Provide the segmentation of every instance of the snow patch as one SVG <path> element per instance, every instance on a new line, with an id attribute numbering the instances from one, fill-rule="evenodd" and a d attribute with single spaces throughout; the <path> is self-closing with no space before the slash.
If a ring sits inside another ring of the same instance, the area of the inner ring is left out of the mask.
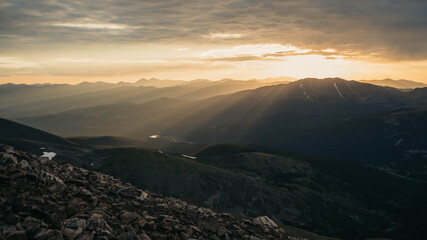
<path id="1" fill-rule="evenodd" d="M 40 157 L 45 157 L 50 159 L 48 160 L 52 160 L 52 158 L 56 156 L 56 153 L 54 152 L 43 152 L 43 155 Z"/>
<path id="2" fill-rule="evenodd" d="M 343 96 L 340 91 L 335 82 L 334 85 L 337 91 L 341 97 L 342 99 L 343 97 Z"/>
<path id="3" fill-rule="evenodd" d="M 302 82 L 300 85 L 300 87 L 303 92 L 303 94 L 308 98 L 306 99 L 310 99 L 310 98 L 309 94 L 308 96 L 304 89 L 303 84 Z"/>
<path id="4" fill-rule="evenodd" d="M 156 139 L 160 137 L 161 136 L 156 134 L 154 135 L 149 136 L 149 138 Z"/>
<path id="5" fill-rule="evenodd" d="M 182 155 L 182 156 L 190 159 L 197 159 L 197 157 L 187 155 L 183 154 Z"/>

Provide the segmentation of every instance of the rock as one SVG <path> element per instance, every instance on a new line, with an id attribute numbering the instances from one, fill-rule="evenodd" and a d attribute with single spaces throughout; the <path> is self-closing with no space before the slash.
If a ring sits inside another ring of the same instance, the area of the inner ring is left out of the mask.
<path id="1" fill-rule="evenodd" d="M 27 238 L 26 232 L 24 231 L 12 231 L 10 232 L 6 232 L 4 235 L 6 239 L 21 240 L 26 240 Z"/>
<path id="2" fill-rule="evenodd" d="M 139 238 L 136 233 L 134 229 L 131 226 L 127 225 L 123 227 L 122 226 L 121 232 L 118 238 L 120 240 L 139 240 Z"/>
<path id="3" fill-rule="evenodd" d="M 17 158 L 14 156 L 8 153 L 3 153 L 2 158 L 1 158 L 4 162 L 6 164 L 17 164 L 18 162 Z"/>
<path id="4" fill-rule="evenodd" d="M 79 240 L 94 240 L 94 232 L 84 232 L 76 239 Z"/>
<path id="5" fill-rule="evenodd" d="M 45 231 L 43 231 L 35 236 L 34 239 L 39 240 L 63 240 L 63 237 L 61 232 L 57 230 L 49 229 Z"/>
<path id="6" fill-rule="evenodd" d="M 51 223 L 53 219 L 52 220 L 52 216 L 48 213 L 34 208 L 33 210 L 32 208 L 32 212 L 31 215 L 39 219 L 41 219 L 45 221 L 47 223 Z"/>
<path id="7" fill-rule="evenodd" d="M 52 174 L 43 171 L 39 174 L 39 178 L 46 184 L 55 186 L 55 190 L 62 192 L 66 189 L 66 185 L 64 183 L 61 179 L 57 177 Z"/>
<path id="8" fill-rule="evenodd" d="M 8 180 L 9 178 L 10 177 L 4 174 L 0 173 L 0 180 Z"/>
<path id="9" fill-rule="evenodd" d="M 136 198 L 140 201 L 141 201 L 145 200 L 148 196 L 148 193 L 147 193 L 143 191 L 142 191 L 141 195 L 138 197 Z"/>
<path id="10" fill-rule="evenodd" d="M 144 233 L 143 234 L 139 234 L 138 236 L 140 240 L 151 240 L 151 238 L 147 235 Z"/>
<path id="11" fill-rule="evenodd" d="M 128 223 L 132 222 L 137 219 L 141 218 L 137 213 L 133 212 L 124 212 L 120 217 L 121 220 L 123 224 L 130 224 Z"/>
<path id="12" fill-rule="evenodd" d="M 197 212 L 204 217 L 206 217 L 215 216 L 216 214 L 215 212 L 210 209 L 202 207 L 201 207 L 197 209 Z"/>
<path id="13" fill-rule="evenodd" d="M 25 160 L 23 160 L 20 162 L 21 168 L 22 168 L 26 170 L 31 170 L 32 168 L 29 163 Z"/>
<path id="14" fill-rule="evenodd" d="M 247 219 L 225 213 L 218 213 L 208 208 L 199 207 L 171 197 L 164 197 L 160 195 L 143 191 L 129 184 L 125 184 L 113 177 L 73 166 L 68 163 L 59 163 L 13 150 L 2 152 L 5 146 L 0 144 L 0 192 L 0 240 L 7 239 L 34 239 L 38 240 L 65 239 L 83 240 L 134 239 L 148 240 L 155 239 L 260 239 L 288 239 L 272 220 L 267 217 L 259 217 L 252 220 Z M 19 159 L 20 163 L 15 163 L 14 159 Z M 5 164 L 6 159 L 11 164 Z"/>
<path id="15" fill-rule="evenodd" d="M 48 158 L 44 157 L 39 157 L 38 160 L 41 164 L 45 165 L 46 164 L 50 161 Z"/>
<path id="16" fill-rule="evenodd" d="M 189 226 L 191 230 L 192 230 L 198 233 L 201 233 L 201 231 L 198 227 L 194 226 L 190 225 L 192 226 Z"/>
<path id="17" fill-rule="evenodd" d="M 22 226 L 26 232 L 30 235 L 32 235 L 40 231 L 42 223 L 42 221 L 36 218 L 28 216 L 28 217 L 25 218 L 23 223 Z"/>
<path id="18" fill-rule="evenodd" d="M 18 171 L 20 172 L 17 172 L 11 175 L 10 177 L 11 179 L 15 179 L 23 177 L 27 176 L 25 175 L 27 174 L 23 171 Z"/>
<path id="19" fill-rule="evenodd" d="M 128 198 L 134 197 L 138 197 L 140 196 L 140 192 L 138 192 L 135 188 L 131 187 L 126 187 L 119 189 L 118 193 L 123 196 L 126 197 L 130 197 Z"/>
<path id="20" fill-rule="evenodd" d="M 84 219 L 75 218 L 71 218 L 64 221 L 64 227 L 74 229 L 81 228 L 83 230 L 87 229 L 86 228 L 86 220 Z"/>
<path id="21" fill-rule="evenodd" d="M 277 224 L 267 216 L 260 216 L 258 217 L 253 219 L 253 223 L 256 225 L 267 226 L 265 227 L 274 228 L 278 228 Z"/>
<path id="22" fill-rule="evenodd" d="M 79 192 L 81 196 L 82 195 L 88 197 L 92 197 L 93 195 L 90 191 L 82 187 L 81 187 Z"/>
<path id="23" fill-rule="evenodd" d="M 80 227 L 79 227 L 76 229 L 68 228 L 64 227 L 61 229 L 63 236 L 73 239 L 74 239 L 80 235 L 83 231 L 84 230 Z"/>
<path id="24" fill-rule="evenodd" d="M 91 217 L 87 220 L 87 229 L 90 230 L 94 231 L 101 230 L 106 230 L 110 232 L 113 230 L 111 228 L 103 218 L 103 217 L 101 214 L 93 213 Z"/>
<path id="25" fill-rule="evenodd" d="M 226 229 L 222 228 L 218 228 L 217 235 L 220 237 L 222 237 L 226 235 L 227 233 Z"/>
<path id="26" fill-rule="evenodd" d="M 12 224 L 16 224 L 18 222 L 18 218 L 20 218 L 12 212 L 11 212 L 7 215 L 6 219 L 6 223 Z"/>
<path id="27" fill-rule="evenodd" d="M 148 220 L 142 219 L 140 219 L 138 223 L 138 224 L 140 227 L 144 227 L 146 225 L 147 221 Z"/>

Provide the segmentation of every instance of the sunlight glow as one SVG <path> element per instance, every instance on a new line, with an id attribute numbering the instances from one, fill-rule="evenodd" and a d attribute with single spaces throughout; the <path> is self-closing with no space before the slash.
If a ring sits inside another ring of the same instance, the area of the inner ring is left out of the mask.
<path id="1" fill-rule="evenodd" d="M 105 23 L 56 23 L 58 24 L 53 24 L 53 26 L 66 27 L 77 28 L 96 29 L 103 29 L 120 30 L 130 28 L 127 26 L 115 24 Z"/>
<path id="2" fill-rule="evenodd" d="M 237 39 L 242 37 L 244 35 L 240 34 L 238 34 L 232 33 L 234 34 L 228 33 L 212 33 L 208 35 L 203 36 L 205 37 L 203 38 L 218 39 Z"/>

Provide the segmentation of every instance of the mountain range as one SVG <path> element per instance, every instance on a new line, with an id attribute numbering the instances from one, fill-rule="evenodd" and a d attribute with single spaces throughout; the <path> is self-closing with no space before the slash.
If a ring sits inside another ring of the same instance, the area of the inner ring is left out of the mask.
<path id="1" fill-rule="evenodd" d="M 403 89 L 335 78 L 318 79 L 309 78 L 284 83 L 282 79 L 252 80 L 247 82 L 228 79 L 216 82 L 201 79 L 189 82 L 173 80 L 142 79 L 135 83 L 84 83 L 77 85 L 20 85 L 8 84 L 0 86 L 0 115 L 9 119 L 0 119 L 0 142 L 31 153 L 111 175 L 141 188 L 219 211 L 252 217 L 267 216 L 280 225 L 295 227 L 319 234 L 347 239 L 361 239 L 375 237 L 405 239 L 424 239 L 427 192 L 427 88 Z"/>
<path id="2" fill-rule="evenodd" d="M 304 79 L 286 84 L 281 84 L 269 86 L 201 99 L 192 99 L 160 98 L 139 104 L 130 102 L 75 109 L 55 114 L 14 119 L 19 122 L 63 136 L 118 136 L 149 140 L 151 136 L 157 136 L 174 146 L 179 142 L 184 143 L 230 142 L 260 145 L 288 151 L 352 160 L 377 167 L 396 174 L 425 181 L 427 174 L 424 168 L 427 164 L 426 151 L 427 123 L 426 118 L 427 88 L 418 88 L 411 91 L 401 91 L 397 89 L 335 78 L 326 79 Z M 168 150 L 165 144 L 154 146 L 163 150 Z"/>

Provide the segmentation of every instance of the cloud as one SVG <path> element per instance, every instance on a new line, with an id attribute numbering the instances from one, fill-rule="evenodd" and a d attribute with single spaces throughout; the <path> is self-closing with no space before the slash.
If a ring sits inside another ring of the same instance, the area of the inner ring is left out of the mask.
<path id="1" fill-rule="evenodd" d="M 21 76 L 41 76 L 45 75 L 54 76 L 70 76 L 83 77 L 131 75 L 140 75 L 154 74 L 162 72 L 179 72 L 203 70 L 205 71 L 228 68 L 225 66 L 212 64 L 200 61 L 182 60 L 173 61 L 173 62 L 162 60 L 142 60 L 124 59 L 120 60 L 112 59 L 86 59 L 62 58 L 54 59 L 40 63 L 30 62 L 12 58 L 6 58 L 0 57 L 0 77 Z"/>
<path id="2" fill-rule="evenodd" d="M 127 26 L 115 24 L 103 23 L 56 23 L 51 26 L 66 27 L 78 28 L 95 29 L 105 29 L 120 30 L 130 28 Z"/>
<path id="3" fill-rule="evenodd" d="M 242 38 L 243 36 L 242 34 L 238 34 L 234 33 L 235 34 L 229 33 L 211 33 L 208 35 L 203 36 L 206 38 L 213 39 L 235 39 Z"/>
<path id="4" fill-rule="evenodd" d="M 37 63 L 23 60 L 18 58 L 14 58 L 0 57 L 0 67 L 7 68 L 15 69 L 30 68 L 38 68 L 39 66 Z"/>
<path id="5" fill-rule="evenodd" d="M 107 0 L 102 2 L 81 0 L 70 1 L 50 0 L 7 0 L 0 5 L 0 53 L 12 53 L 19 48 L 23 51 L 38 49 L 55 51 L 62 47 L 79 46 L 87 44 L 136 44 L 169 43 L 187 45 L 209 44 L 216 45 L 226 44 L 239 45 L 262 44 L 291 44 L 298 48 L 319 51 L 323 49 L 334 49 L 338 52 L 348 52 L 355 53 L 359 56 L 374 56 L 392 61 L 399 60 L 427 60 L 427 1 L 417 0 L 321 0 L 288 0 L 284 1 L 274 0 L 237 0 L 213 1 L 187 0 L 180 1 L 170 0 L 161 1 Z M 126 34 L 122 34 L 120 30 L 126 30 Z"/>
<path id="6" fill-rule="evenodd" d="M 272 54 L 280 52 L 305 52 L 308 50 L 303 50 L 291 45 L 271 44 L 252 44 L 248 45 L 241 45 L 229 48 L 212 49 L 208 51 L 201 54 L 202 57 L 217 57 L 215 58 L 224 57 L 232 57 L 240 55 L 247 55 L 262 56 L 268 54 Z"/>

